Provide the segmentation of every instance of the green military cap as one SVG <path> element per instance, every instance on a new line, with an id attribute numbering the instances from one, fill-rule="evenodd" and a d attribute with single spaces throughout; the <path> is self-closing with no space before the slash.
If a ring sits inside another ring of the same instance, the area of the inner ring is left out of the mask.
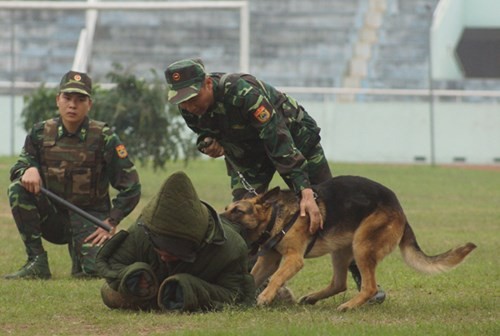
<path id="1" fill-rule="evenodd" d="M 78 72 L 74 71 L 68 71 L 62 78 L 60 84 L 60 92 L 73 93 L 80 93 L 86 95 L 90 97 L 92 89 L 92 82 L 90 77 L 85 73 Z"/>
<path id="2" fill-rule="evenodd" d="M 164 182 L 159 191 L 148 203 L 142 210 L 139 225 L 142 225 L 154 246 L 158 249 L 164 251 L 185 261 L 192 262 L 195 260 L 197 251 L 201 246 L 208 229 L 211 216 L 206 206 L 199 198 L 189 177 L 183 172 L 177 172 L 173 174 Z"/>
<path id="3" fill-rule="evenodd" d="M 199 92 L 206 75 L 205 69 L 203 63 L 200 59 L 186 59 L 177 61 L 169 65 L 165 71 L 165 75 L 169 90 L 168 95 L 168 101 L 172 104 L 179 104 L 190 99 L 191 98 L 196 96 Z"/>

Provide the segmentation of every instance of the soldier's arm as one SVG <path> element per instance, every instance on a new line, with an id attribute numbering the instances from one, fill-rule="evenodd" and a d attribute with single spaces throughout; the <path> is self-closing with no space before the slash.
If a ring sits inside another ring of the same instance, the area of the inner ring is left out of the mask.
<path id="1" fill-rule="evenodd" d="M 288 180 L 292 181 L 294 190 L 299 193 L 303 190 L 311 187 L 307 173 L 305 172 L 306 160 L 302 154 L 297 148 L 286 124 L 283 116 L 275 110 L 273 106 L 265 96 L 261 95 L 259 91 L 254 88 L 245 95 L 245 112 L 250 123 L 258 131 L 259 137 L 263 142 L 267 154 L 280 175 Z"/>
<path id="2" fill-rule="evenodd" d="M 323 221 L 313 193 L 309 179 L 305 169 L 307 162 L 303 155 L 296 147 L 292 137 L 283 117 L 278 113 L 266 99 L 262 99 L 258 104 L 253 106 L 250 110 L 251 116 L 251 122 L 259 131 L 259 136 L 263 141 L 266 151 L 277 170 L 283 178 L 292 182 L 294 191 L 300 196 L 300 215 L 304 217 L 309 214 L 310 222 L 310 232 L 315 233 L 318 229 L 323 227 Z"/>
<path id="3" fill-rule="evenodd" d="M 39 143 L 41 135 L 40 130 L 44 130 L 42 124 L 38 124 L 33 127 L 29 134 L 25 137 L 25 142 L 20 155 L 17 161 L 13 166 L 10 171 L 10 180 L 12 181 L 18 179 L 23 176 L 26 170 L 31 167 L 34 167 L 40 170 L 39 153 Z"/>
<path id="4" fill-rule="evenodd" d="M 310 219 L 310 232 L 315 233 L 318 229 L 323 227 L 323 220 L 316 202 L 306 169 L 307 160 L 298 149 L 286 124 L 285 117 L 279 112 L 274 107 L 267 97 L 273 94 L 271 89 L 266 95 L 261 94 L 260 90 L 253 87 L 253 90 L 242 90 L 246 92 L 245 99 L 246 113 L 252 126 L 258 130 L 259 137 L 263 142 L 266 152 L 276 169 L 285 180 L 291 181 L 294 190 L 300 197 L 300 215 L 304 218 L 307 214 Z"/>
<path id="5" fill-rule="evenodd" d="M 115 198 L 112 199 L 112 208 L 110 214 L 110 220 L 112 225 L 117 225 L 120 221 L 134 210 L 139 201 L 141 193 L 141 186 L 138 173 L 135 166 L 129 157 L 125 146 L 116 134 L 112 132 L 106 127 L 103 131 L 105 134 L 105 153 L 104 157 L 106 164 L 106 170 L 111 186 L 118 191 Z"/>

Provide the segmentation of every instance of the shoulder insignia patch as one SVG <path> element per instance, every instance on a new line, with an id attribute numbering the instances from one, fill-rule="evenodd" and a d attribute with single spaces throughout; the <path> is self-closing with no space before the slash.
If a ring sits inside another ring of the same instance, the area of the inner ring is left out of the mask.
<path id="1" fill-rule="evenodd" d="M 124 145 L 122 144 L 119 145 L 115 147 L 116 151 L 119 158 L 123 159 L 127 157 L 128 155 L 127 151 Z"/>
<path id="2" fill-rule="evenodd" d="M 256 119 L 261 123 L 265 123 L 266 122 L 270 119 L 271 115 L 271 114 L 266 108 L 264 105 L 261 105 L 253 114 Z"/>

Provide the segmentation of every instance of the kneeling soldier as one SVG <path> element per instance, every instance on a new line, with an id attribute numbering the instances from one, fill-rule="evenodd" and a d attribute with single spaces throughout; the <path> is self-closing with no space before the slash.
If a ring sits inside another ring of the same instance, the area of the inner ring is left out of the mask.
<path id="1" fill-rule="evenodd" d="M 105 123 L 89 119 L 88 114 L 92 106 L 91 91 L 91 79 L 84 73 L 69 71 L 62 78 L 56 101 L 59 112 L 59 117 L 35 124 L 26 140 L 19 159 L 12 168 L 10 178 L 12 182 L 8 190 L 10 204 L 15 222 L 23 240 L 28 258 L 26 264 L 16 272 L 3 276 L 8 279 L 31 278 L 47 279 L 51 277 L 47 255 L 42 243 L 42 237 L 55 244 L 67 244 L 72 260 L 72 275 L 76 277 L 87 276 L 96 276 L 95 257 L 101 244 L 111 237 L 114 230 L 110 233 L 101 228 L 97 228 L 89 221 L 53 202 L 39 192 L 42 186 L 114 228 L 134 209 L 140 198 L 141 188 L 138 175 L 132 162 L 129 158 L 125 147 L 117 136 Z M 116 197 L 110 202 L 109 185 L 118 191 Z"/>

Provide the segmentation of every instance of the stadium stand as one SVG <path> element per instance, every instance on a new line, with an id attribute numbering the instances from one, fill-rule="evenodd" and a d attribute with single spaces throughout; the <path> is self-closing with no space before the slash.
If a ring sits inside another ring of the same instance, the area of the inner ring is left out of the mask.
<path id="1" fill-rule="evenodd" d="M 388 7 L 383 18 L 379 31 L 378 42 L 373 47 L 371 60 L 368 67 L 369 71 L 366 80 L 362 82 L 364 87 L 379 88 L 412 88 L 419 89 L 428 87 L 429 30 L 432 17 L 432 12 L 439 0 L 400 0 L 398 1 L 388 1 Z"/>
<path id="2" fill-rule="evenodd" d="M 439 0 L 251 0 L 250 5 L 250 72 L 278 86 L 301 86 L 423 89 L 428 87 L 429 28 L 432 12 Z M 112 68 L 112 63 L 118 63 L 139 76 L 149 77 L 153 68 L 160 73 L 168 63 L 184 57 L 199 56 L 203 58 L 208 68 L 213 71 L 239 71 L 239 13 L 233 10 L 155 11 L 112 11 L 99 12 L 89 70 L 96 80 L 102 80 Z M 60 74 L 72 66 L 80 29 L 85 26 L 85 13 L 81 11 L 60 10 L 27 11 L 23 10 L 9 11 L 1 10 L 0 15 L 0 81 L 9 81 L 15 68 L 15 81 L 57 81 Z M 452 89 L 499 89 L 499 80 L 436 81 L 435 88 Z"/>

